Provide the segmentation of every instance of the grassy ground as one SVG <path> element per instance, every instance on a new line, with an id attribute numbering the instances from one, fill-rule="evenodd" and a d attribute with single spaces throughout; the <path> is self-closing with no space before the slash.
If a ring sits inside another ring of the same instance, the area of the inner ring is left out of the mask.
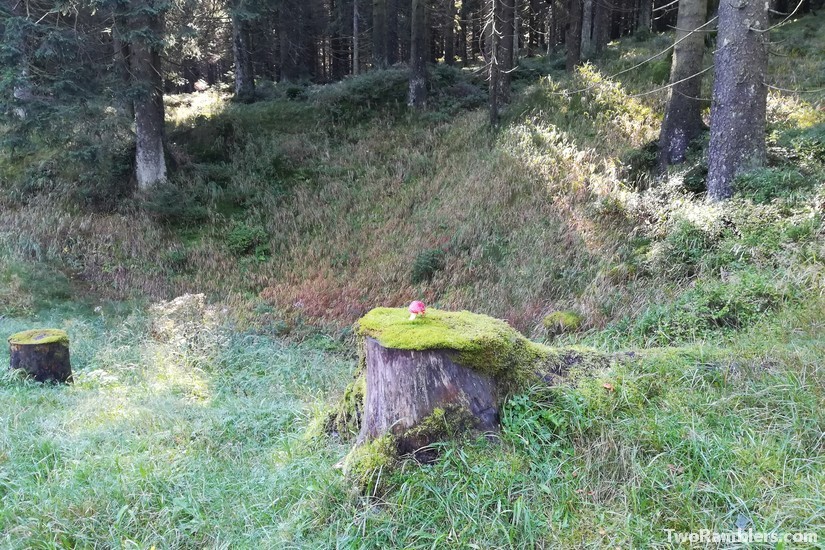
<path id="1" fill-rule="evenodd" d="M 572 79 L 553 68 L 553 60 L 527 60 L 517 75 L 518 96 L 498 133 L 487 131 L 474 82 L 441 69 L 433 112 L 416 119 L 403 110 L 403 72 L 391 71 L 320 89 L 274 90 L 275 99 L 248 106 L 227 105 L 218 95 L 170 98 L 171 134 L 181 171 L 177 181 L 143 203 L 123 199 L 117 208 L 87 180 L 68 186 L 43 151 L 22 170 L 18 160 L 0 156 L 0 173 L 7 191 L 0 203 L 0 335 L 38 326 L 65 328 L 71 334 L 77 383 L 69 387 L 40 387 L 4 373 L 0 381 L 0 543 L 11 548 L 119 547 L 125 548 L 456 547 L 669 547 L 664 529 L 727 531 L 737 524 L 774 532 L 813 531 L 825 539 L 825 379 L 822 372 L 825 353 L 825 121 L 822 95 L 773 91 L 770 98 L 771 166 L 738 181 L 736 199 L 723 206 L 708 206 L 701 197 L 702 150 L 650 190 L 648 143 L 657 133 L 665 92 L 641 95 L 667 79 L 667 63 L 651 63 L 614 79 L 607 78 L 667 46 L 670 36 L 620 42 Z M 341 393 L 355 364 L 348 325 L 373 305 L 400 305 L 414 297 L 446 309 L 465 308 L 505 318 L 533 337 L 556 345 L 584 345 L 623 352 L 610 368 L 556 389 L 527 389 L 507 402 L 500 439 L 444 444 L 440 461 L 426 467 L 410 463 L 384 477 L 383 493 L 365 498 L 333 468 L 349 446 L 305 433 L 320 408 Z M 776 31 L 771 83 L 786 89 L 824 86 L 822 15 L 800 19 Z M 174 339 L 152 328 L 152 304 L 186 292 L 205 292 L 221 318 L 172 327 Z M 26 174 L 25 186 L 10 174 Z"/>

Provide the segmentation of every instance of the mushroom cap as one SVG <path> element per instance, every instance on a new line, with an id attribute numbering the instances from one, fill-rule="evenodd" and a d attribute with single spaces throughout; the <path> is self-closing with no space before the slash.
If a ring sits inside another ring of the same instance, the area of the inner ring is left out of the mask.
<path id="1" fill-rule="evenodd" d="M 417 300 L 410 303 L 409 310 L 410 313 L 415 314 L 423 314 L 427 308 L 423 302 Z"/>

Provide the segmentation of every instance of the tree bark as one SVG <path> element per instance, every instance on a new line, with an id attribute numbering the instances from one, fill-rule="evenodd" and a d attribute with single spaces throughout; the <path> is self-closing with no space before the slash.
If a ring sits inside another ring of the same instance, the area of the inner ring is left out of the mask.
<path id="1" fill-rule="evenodd" d="M 445 0 L 446 3 L 444 38 L 445 43 L 444 50 L 444 57 L 446 65 L 454 65 L 455 61 L 455 25 L 456 7 L 455 0 Z"/>
<path id="2" fill-rule="evenodd" d="M 520 7 L 519 0 L 511 0 L 513 5 L 512 42 L 512 54 L 511 69 L 517 67 L 519 62 L 520 48 L 520 26 L 521 22 L 520 15 Z"/>
<path id="3" fill-rule="evenodd" d="M 592 32 L 592 53 L 598 53 L 603 52 L 610 40 L 611 32 L 611 9 L 604 2 L 596 2 L 594 6 L 594 20 Z"/>
<path id="4" fill-rule="evenodd" d="M 581 35 L 581 45 L 580 56 L 586 59 L 592 55 L 592 41 L 593 19 L 593 6 L 594 0 L 583 0 L 582 24 Z"/>
<path id="5" fill-rule="evenodd" d="M 398 2 L 404 0 L 387 0 L 387 63 L 391 66 L 399 62 L 399 27 L 398 23 L 399 17 L 399 13 Z"/>
<path id="6" fill-rule="evenodd" d="M 13 31 L 17 35 L 14 40 L 14 47 L 17 51 L 16 60 L 15 78 L 12 92 L 13 98 L 13 111 L 18 118 L 26 119 L 28 115 L 28 105 L 34 97 L 29 70 L 29 47 L 26 26 L 22 21 L 26 17 L 22 1 L 12 4 L 11 12 L 18 22 Z M 4 26 L 3 32 L 11 34 L 10 29 L 11 25 L 8 21 Z"/>
<path id="7" fill-rule="evenodd" d="M 581 63 L 582 22 L 582 0 L 569 0 L 569 20 L 566 38 L 567 57 L 566 58 L 566 70 L 572 73 L 576 67 Z"/>
<path id="8" fill-rule="evenodd" d="M 698 74 L 702 69 L 705 46 L 703 32 L 689 33 L 705 23 L 707 10 L 707 0 L 681 0 L 679 4 L 677 27 L 670 80 L 671 86 L 669 99 L 660 134 L 658 162 L 660 171 L 666 170 L 667 166 L 684 162 L 689 144 L 701 134 L 704 126 L 701 114 L 701 102 L 698 98 L 701 92 L 702 75 Z"/>
<path id="9" fill-rule="evenodd" d="M 511 72 L 513 64 L 514 5 L 512 0 L 491 0 L 491 6 L 490 10 L 491 18 L 489 39 L 490 58 L 488 62 L 489 68 L 490 103 L 489 105 L 491 125 L 496 126 L 499 121 L 501 107 L 510 101 L 511 83 Z"/>
<path id="10" fill-rule="evenodd" d="M 72 382 L 68 335 L 63 331 L 47 329 L 28 331 L 16 334 L 9 338 L 10 352 L 10 369 L 15 370 L 22 370 L 38 382 L 53 381 L 63 383 Z"/>
<path id="11" fill-rule="evenodd" d="M 139 190 L 146 191 L 167 179 L 167 170 L 165 155 L 163 84 L 160 51 L 160 42 L 163 28 L 162 13 L 146 9 L 146 0 L 132 0 L 133 15 L 132 20 L 131 67 L 138 94 L 134 102 L 136 141 L 136 155 L 135 172 Z M 151 8 L 155 7 L 152 0 L 148 0 Z"/>
<path id="12" fill-rule="evenodd" d="M 352 47 L 353 51 L 352 56 L 352 74 L 356 75 L 360 74 L 360 41 L 359 37 L 360 29 L 360 20 L 358 0 L 353 0 L 353 7 L 352 17 L 353 23 L 353 42 Z"/>
<path id="13" fill-rule="evenodd" d="M 387 7 L 386 0 L 373 0 L 373 25 L 372 29 L 373 49 L 373 66 L 376 68 L 386 68 L 388 63 L 387 60 Z"/>
<path id="14" fill-rule="evenodd" d="M 651 31 L 652 19 L 653 0 L 640 0 L 638 19 L 637 30 L 644 30 Z M 677 27 L 681 28 L 681 26 L 677 24 Z"/>
<path id="15" fill-rule="evenodd" d="M 232 15 L 233 51 L 235 70 L 235 97 L 242 101 L 251 101 L 254 97 L 255 92 L 254 71 L 252 60 L 250 37 L 250 24 L 245 14 L 239 12 L 243 7 L 241 1 L 236 1 Z"/>
<path id="16" fill-rule="evenodd" d="M 408 104 L 417 109 L 421 109 L 426 106 L 427 96 L 427 72 L 426 61 L 428 48 L 426 26 L 426 0 L 413 0 L 412 7 L 411 36 L 410 75 Z"/>
<path id="17" fill-rule="evenodd" d="M 738 174 L 764 165 L 766 157 L 766 144 L 765 140 L 767 88 L 765 84 L 768 57 L 767 46 L 767 32 L 768 14 L 766 4 L 755 0 L 720 1 L 719 14 L 718 47 L 714 62 L 715 74 L 711 118 L 711 134 L 709 150 L 708 197 L 712 200 L 722 200 L 730 197 L 733 191 L 732 182 Z"/>
<path id="18" fill-rule="evenodd" d="M 398 451 L 402 454 L 412 453 L 433 442 L 423 433 L 412 430 L 438 409 L 461 409 L 471 416 L 477 429 L 484 431 L 497 431 L 499 420 L 498 408 L 499 392 L 493 379 L 472 369 L 459 365 L 452 360 L 456 353 L 448 350 L 413 351 L 385 348 L 372 338 L 366 338 L 366 394 L 361 430 L 356 445 L 389 434 L 398 436 Z"/>

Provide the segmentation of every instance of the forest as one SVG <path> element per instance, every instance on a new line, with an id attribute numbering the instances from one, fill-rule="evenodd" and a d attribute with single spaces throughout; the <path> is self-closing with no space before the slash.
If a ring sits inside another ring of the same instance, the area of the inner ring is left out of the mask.
<path id="1" fill-rule="evenodd" d="M 0 25 L 0 548 L 35 548 L 820 548 L 825 537 L 825 7 L 820 0 L 287 0 L 1 0 Z"/>

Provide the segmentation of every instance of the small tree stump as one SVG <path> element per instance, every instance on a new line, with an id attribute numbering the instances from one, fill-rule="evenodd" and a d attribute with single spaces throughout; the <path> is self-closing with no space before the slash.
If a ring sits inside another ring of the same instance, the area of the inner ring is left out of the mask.
<path id="1" fill-rule="evenodd" d="M 54 381 L 62 383 L 72 382 L 72 374 L 70 362 L 68 334 L 64 331 L 53 329 L 38 329 L 18 333 L 11 336 L 8 340 L 10 347 L 10 368 L 16 370 L 22 370 L 39 382 Z"/>

